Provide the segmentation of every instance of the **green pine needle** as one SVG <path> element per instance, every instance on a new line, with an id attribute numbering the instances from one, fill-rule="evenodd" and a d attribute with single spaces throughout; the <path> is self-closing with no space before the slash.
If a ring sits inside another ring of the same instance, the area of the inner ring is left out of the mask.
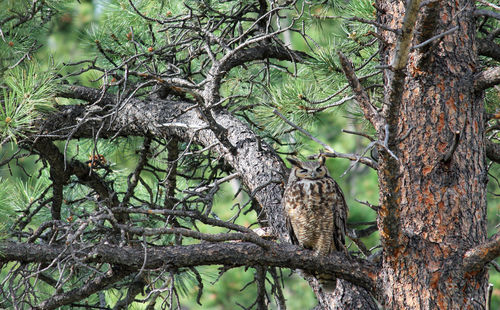
<path id="1" fill-rule="evenodd" d="M 38 119 L 43 114 L 55 111 L 53 104 L 53 96 L 55 89 L 51 72 L 43 72 L 34 61 L 30 61 L 27 65 L 20 65 L 8 71 L 5 75 L 4 82 L 8 88 L 3 90 L 0 99 L 0 135 L 2 141 L 10 139 L 16 142 L 18 138 L 26 137 L 26 133 L 35 130 L 32 126 L 34 120 Z"/>

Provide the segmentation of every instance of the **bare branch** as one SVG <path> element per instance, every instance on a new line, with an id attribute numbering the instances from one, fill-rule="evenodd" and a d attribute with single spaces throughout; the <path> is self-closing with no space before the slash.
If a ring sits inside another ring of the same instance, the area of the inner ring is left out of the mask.
<path id="1" fill-rule="evenodd" d="M 477 74 L 474 80 L 474 87 L 475 91 L 481 91 L 496 85 L 500 84 L 500 67 L 494 67 L 485 70 Z"/>
<path id="2" fill-rule="evenodd" d="M 418 12 L 420 5 L 420 0 L 409 0 L 406 6 L 406 10 L 400 35 L 397 42 L 394 58 L 391 66 L 394 71 L 397 72 L 405 69 L 408 61 L 411 44 L 412 39 Z M 396 91 L 398 90 L 394 87 L 402 83 L 399 81 L 400 75 L 393 77 L 391 90 Z"/>
<path id="3" fill-rule="evenodd" d="M 377 131 L 382 127 L 385 122 L 371 103 L 368 95 L 360 83 L 354 71 L 352 64 L 342 52 L 338 52 L 342 68 L 355 95 L 356 100 L 362 109 L 367 120 L 369 120 L 374 127 Z"/>
<path id="4" fill-rule="evenodd" d="M 489 140 L 485 140 L 486 148 L 486 154 L 487 158 L 494 162 L 499 163 L 500 163 L 500 144 L 495 143 Z"/>
<path id="5" fill-rule="evenodd" d="M 275 109 L 274 108 L 273 113 L 279 117 L 289 125 L 302 133 L 312 140 L 319 144 L 328 151 L 331 152 L 335 152 L 332 148 L 323 142 L 301 127 L 295 124 L 289 120 L 282 114 L 277 110 Z"/>
<path id="6" fill-rule="evenodd" d="M 485 242 L 467 251 L 464 256 L 464 270 L 469 272 L 482 269 L 488 263 L 499 256 L 500 256 L 500 232 L 498 232 L 490 238 Z"/>
<path id="7" fill-rule="evenodd" d="M 481 9 L 477 9 L 474 11 L 474 15 L 477 16 L 483 16 L 490 17 L 495 19 L 500 20 L 500 13 L 495 12 L 490 10 Z"/>
<path id="8" fill-rule="evenodd" d="M 39 305 L 36 309 L 45 310 L 49 310 L 58 308 L 64 305 L 67 305 L 76 301 L 78 301 L 104 289 L 122 279 L 126 276 L 132 273 L 123 269 L 117 268 L 116 270 L 110 271 L 107 275 L 98 277 L 93 280 L 88 282 L 81 287 L 65 292 L 55 295 L 46 300 Z"/>
<path id="9" fill-rule="evenodd" d="M 65 257 L 73 255 L 87 258 L 87 262 L 97 262 L 114 264 L 135 269 L 141 268 L 150 269 L 162 268 L 166 266 L 173 268 L 189 267 L 207 265 L 251 266 L 258 265 L 274 267 L 282 267 L 294 269 L 301 269 L 311 273 L 318 271 L 331 274 L 357 284 L 371 292 L 375 292 L 376 268 L 373 264 L 366 260 L 350 257 L 340 252 L 334 252 L 328 256 L 321 257 L 315 256 L 313 252 L 290 244 L 282 244 L 270 243 L 270 248 L 266 250 L 259 246 L 252 243 L 242 242 L 231 242 L 227 243 L 205 243 L 182 246 L 166 246 L 147 249 L 147 262 L 143 259 L 145 255 L 143 247 L 124 247 L 108 244 L 99 244 L 91 247 L 83 245 L 80 252 L 77 245 L 74 246 L 74 253 L 65 253 Z M 34 244 L 27 244 L 11 242 L 2 242 L 0 248 L 3 254 L 0 258 L 0 262 L 18 261 L 27 263 L 34 262 L 42 263 L 51 261 L 60 254 L 64 246 L 58 245 Z"/>
<path id="10" fill-rule="evenodd" d="M 136 135 L 143 136 L 145 132 L 155 136 L 172 136 L 184 141 L 192 141 L 205 147 L 212 146 L 212 150 L 218 153 L 235 169 L 250 192 L 255 192 L 255 197 L 267 212 L 271 226 L 275 235 L 280 237 L 286 235 L 285 223 L 281 211 L 281 199 L 283 188 L 282 181 L 285 175 L 286 168 L 283 162 L 270 146 L 260 140 L 245 124 L 222 108 L 211 112 L 214 118 L 222 127 L 227 128 L 226 138 L 238 150 L 234 154 L 222 144 L 213 144 L 217 139 L 213 129 L 209 129 L 207 122 L 200 118 L 196 104 L 169 100 L 161 101 L 142 101 L 135 99 L 130 99 L 117 111 L 111 116 L 105 109 L 96 114 L 102 116 L 110 115 L 99 119 L 99 127 L 103 121 L 107 127 L 107 131 L 102 133 L 103 138 L 115 135 L 132 136 Z M 59 132 L 62 138 L 68 131 L 60 128 L 70 128 L 76 125 L 77 119 L 86 113 L 86 106 L 61 106 L 61 113 L 52 115 L 41 127 L 50 132 Z M 81 99 L 94 100 L 99 91 L 90 88 L 71 86 Z M 84 137 L 92 137 L 94 121 L 90 121 L 79 127 L 77 131 L 73 133 L 73 138 Z M 60 95 L 74 98 L 74 94 L 61 93 Z M 253 169 L 254 165 L 259 165 L 260 169 Z M 66 115 L 73 115 L 69 119 Z M 104 96 L 104 101 L 109 97 Z"/>
<path id="11" fill-rule="evenodd" d="M 385 99 L 385 105 L 383 110 L 383 114 L 387 121 L 392 127 L 392 123 L 397 116 L 404 88 L 403 86 L 406 73 L 406 66 L 408 62 L 412 39 L 418 12 L 420 5 L 420 0 L 408 0 L 406 6 L 406 11 L 403 21 L 402 30 L 397 41 L 392 63 L 390 65 L 390 71 L 387 72 L 390 84 L 389 89 L 389 93 Z M 393 128 L 389 128 L 391 132 L 395 129 Z"/>
<path id="12" fill-rule="evenodd" d="M 478 50 L 478 54 L 481 55 L 489 57 L 498 61 L 500 61 L 500 46 L 491 40 L 483 39 L 478 39 L 477 42 Z"/>
<path id="13" fill-rule="evenodd" d="M 443 37 L 459 29 L 458 25 L 444 32 L 434 36 L 431 38 L 419 44 L 415 45 L 411 47 L 411 50 L 418 49 L 427 45 L 431 43 L 436 40 L 438 40 Z"/>
<path id="14" fill-rule="evenodd" d="M 323 153 L 325 156 L 333 158 L 345 158 L 355 162 L 359 162 L 364 164 L 376 170 L 378 169 L 378 163 L 371 159 L 371 158 L 356 154 L 348 153 L 339 153 L 334 151 L 332 152 L 327 152 Z"/>

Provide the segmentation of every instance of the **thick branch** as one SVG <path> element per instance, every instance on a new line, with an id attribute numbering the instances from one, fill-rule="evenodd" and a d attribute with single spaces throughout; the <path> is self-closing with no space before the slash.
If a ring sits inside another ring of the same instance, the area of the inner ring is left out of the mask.
<path id="1" fill-rule="evenodd" d="M 481 91 L 491 87 L 495 85 L 500 84 L 500 67 L 493 67 L 495 68 L 490 68 L 477 74 L 475 78 L 475 80 L 474 87 L 475 91 Z"/>
<path id="2" fill-rule="evenodd" d="M 417 16 L 420 4 L 420 0 L 409 0 L 407 3 L 406 10 L 401 31 L 401 34 L 397 42 L 394 58 L 391 66 L 394 71 L 399 71 L 404 69 L 408 61 L 411 42 L 417 18 Z M 398 81 L 392 80 L 393 84 Z M 395 90 L 394 88 L 391 89 Z"/>
<path id="3" fill-rule="evenodd" d="M 420 0 L 409 0 L 407 3 L 406 10 L 400 35 L 397 42 L 394 57 L 391 65 L 392 74 L 389 72 L 390 80 L 389 79 L 390 84 L 389 95 L 386 100 L 386 109 L 384 109 L 384 116 L 391 120 L 396 116 L 396 112 L 399 108 L 404 88 L 403 86 L 406 73 L 406 66 L 408 62 L 411 44 L 420 4 Z M 393 128 L 390 128 L 392 133 Z"/>
<path id="4" fill-rule="evenodd" d="M 50 178 L 52 182 L 53 194 L 51 208 L 52 220 L 61 220 L 61 207 L 63 200 L 63 187 L 67 182 L 69 178 L 69 174 L 65 167 L 64 156 L 54 144 L 49 139 L 41 139 L 34 144 L 34 148 L 42 155 L 42 157 L 48 161 L 50 166 Z"/>
<path id="5" fill-rule="evenodd" d="M 480 9 L 476 9 L 474 12 L 474 16 L 483 16 L 493 18 L 499 20 L 500 20 L 500 13 L 495 12 L 490 10 Z"/>
<path id="6" fill-rule="evenodd" d="M 376 267 L 368 261 L 347 256 L 340 252 L 334 252 L 327 257 L 317 257 L 312 252 L 290 244 L 282 244 L 270 243 L 270 248 L 266 250 L 259 246 L 252 243 L 242 242 L 231 242 L 229 243 L 205 243 L 183 246 L 168 246 L 151 248 L 147 250 L 147 261 L 143 262 L 145 256 L 143 247 L 121 247 L 109 244 L 99 244 L 93 247 L 86 245 L 81 245 L 81 252 L 78 245 L 73 245 L 74 253 L 68 252 L 62 259 L 73 257 L 86 258 L 86 263 L 108 263 L 114 265 L 119 265 L 136 270 L 142 268 L 146 269 L 191 267 L 205 265 L 252 266 L 260 266 L 281 267 L 295 269 L 301 269 L 312 274 L 319 272 L 331 274 L 359 285 L 371 292 L 375 293 Z M 0 243 L 0 262 L 16 261 L 26 263 L 49 263 L 66 249 L 64 245 L 31 244 L 10 242 Z"/>
<path id="7" fill-rule="evenodd" d="M 464 256 L 464 271 L 468 272 L 482 269 L 485 265 L 494 259 L 500 256 L 500 231 L 490 238 L 486 242 L 475 247 L 467 251 Z"/>
<path id="8" fill-rule="evenodd" d="M 499 163 L 500 163 L 500 144 L 495 143 L 489 140 L 485 140 L 486 146 L 486 154 L 487 158 L 494 162 Z"/>
<path id="9" fill-rule="evenodd" d="M 189 102 L 167 101 L 141 101 L 134 98 L 123 104 L 113 117 L 112 122 L 110 117 L 103 118 L 110 112 L 106 110 L 95 112 L 95 117 L 83 124 L 73 133 L 73 138 L 92 137 L 93 129 L 97 126 L 107 128 L 101 132 L 101 137 L 105 138 L 117 135 L 125 136 L 134 135 L 142 136 L 148 134 L 155 136 L 173 136 L 185 141 L 190 141 L 208 147 L 220 154 L 235 170 L 241 177 L 243 182 L 265 210 L 270 224 L 276 236 L 281 238 L 287 235 L 281 205 L 281 198 L 283 190 L 283 184 L 286 174 L 286 168 L 280 158 L 270 146 L 260 140 L 245 124 L 222 108 L 211 113 L 219 125 L 226 129 L 226 137 L 235 148 L 235 153 L 219 143 L 213 128 L 208 125 L 200 115 L 197 106 Z M 83 106 L 61 106 L 61 113 L 51 116 L 41 127 L 50 132 L 58 132 L 63 135 L 60 128 L 73 128 L 77 123 L 77 119 L 83 117 L 92 108 Z M 90 100 L 94 100 L 99 90 L 83 87 L 71 86 L 69 90 L 74 90 L 74 93 L 62 93 L 61 96 Z M 102 117 L 98 122 L 93 120 Z"/>
<path id="10" fill-rule="evenodd" d="M 483 39 L 478 39 L 477 41 L 478 53 L 480 55 L 490 57 L 495 60 L 500 61 L 500 45 L 499 45 L 495 43 L 491 40 Z"/>

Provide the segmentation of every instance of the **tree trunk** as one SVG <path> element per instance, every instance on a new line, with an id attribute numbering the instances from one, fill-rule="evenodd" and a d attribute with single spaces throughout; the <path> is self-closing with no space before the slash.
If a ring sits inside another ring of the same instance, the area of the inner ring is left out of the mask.
<path id="1" fill-rule="evenodd" d="M 385 309 L 486 309 L 487 271 L 467 273 L 462 269 L 464 253 L 471 247 L 486 240 L 486 194 L 487 172 L 485 162 L 483 94 L 474 93 L 474 75 L 478 71 L 477 54 L 475 43 L 474 1 L 455 1 L 437 1 L 424 4 L 420 9 L 415 28 L 419 30 L 412 38 L 412 47 L 457 26 L 455 31 L 422 47 L 410 51 L 408 65 L 401 72 L 385 70 L 384 77 L 386 97 L 384 111 L 387 120 L 389 137 L 381 130 L 380 137 L 389 142 L 388 147 L 397 156 L 398 160 L 383 150 L 379 165 L 380 197 L 379 227 L 384 248 L 383 270 L 379 279 Z M 406 1 L 377 1 L 378 21 L 393 29 L 402 27 Z M 387 43 L 381 47 L 381 61 L 384 65 L 392 64 L 397 48 L 394 43 L 398 37 L 393 31 L 383 31 L 383 36 Z M 402 88 L 394 89 L 395 81 L 402 72 Z"/>

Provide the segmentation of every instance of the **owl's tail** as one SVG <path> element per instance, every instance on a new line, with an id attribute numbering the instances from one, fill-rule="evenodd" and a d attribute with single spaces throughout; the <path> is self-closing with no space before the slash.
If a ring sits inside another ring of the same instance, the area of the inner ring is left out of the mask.
<path id="1" fill-rule="evenodd" d="M 328 293 L 332 293 L 336 289 L 337 281 L 335 277 L 331 275 L 325 274 L 318 274 L 316 277 L 321 286 L 321 287 L 324 291 Z"/>

